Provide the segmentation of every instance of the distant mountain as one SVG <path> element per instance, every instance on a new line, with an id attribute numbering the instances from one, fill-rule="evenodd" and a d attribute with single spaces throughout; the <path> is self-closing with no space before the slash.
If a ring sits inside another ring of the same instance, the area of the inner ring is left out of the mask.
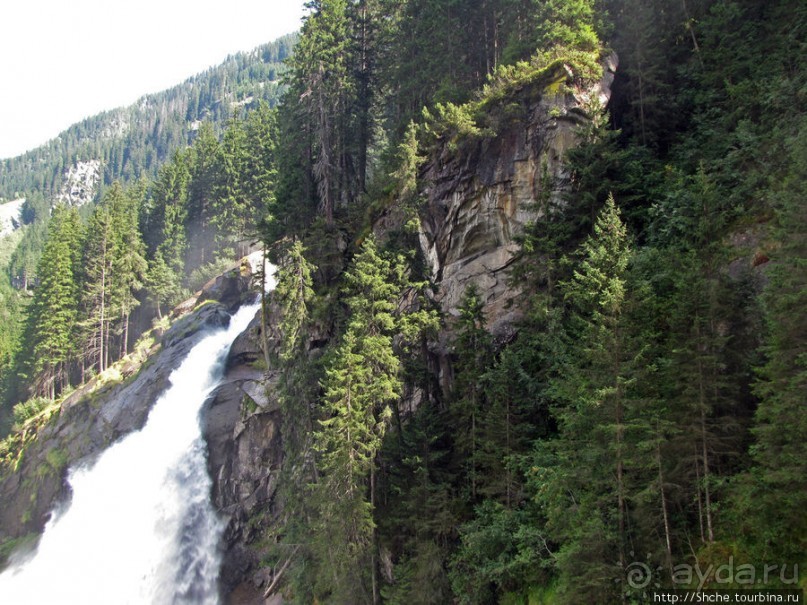
<path id="1" fill-rule="evenodd" d="M 154 176 L 159 166 L 177 149 L 189 144 L 202 121 L 210 120 L 219 130 L 230 116 L 263 100 L 274 106 L 279 98 L 281 86 L 279 77 L 283 69 L 282 63 L 291 53 L 297 40 L 296 32 L 250 51 L 229 56 L 221 65 L 211 68 L 166 91 L 144 96 L 131 106 L 107 111 L 77 123 L 44 145 L 17 157 L 0 161 L 0 201 L 21 198 L 36 192 L 51 200 L 59 199 L 74 204 L 82 204 L 96 195 L 98 182 L 109 184 L 116 180 L 131 181 L 143 175 Z M 94 168 L 91 179 L 85 179 L 78 196 L 75 190 L 75 174 L 88 172 L 88 166 Z"/>

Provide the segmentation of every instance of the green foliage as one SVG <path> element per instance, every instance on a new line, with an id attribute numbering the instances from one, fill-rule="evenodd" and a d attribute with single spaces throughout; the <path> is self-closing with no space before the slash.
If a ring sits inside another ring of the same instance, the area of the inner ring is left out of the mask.
<path id="1" fill-rule="evenodd" d="M 32 383 L 32 392 L 53 398 L 68 384 L 67 364 L 78 352 L 75 348 L 77 331 L 78 307 L 78 289 L 82 230 L 77 211 L 57 206 L 50 223 L 48 237 L 38 271 L 40 282 L 31 304 L 28 327 L 30 338 L 27 342 Z"/>
<path id="2" fill-rule="evenodd" d="M 483 138 L 492 138 L 496 133 L 495 127 L 507 121 L 508 113 L 518 94 L 529 88 L 543 88 L 544 92 L 554 94 L 561 91 L 567 82 L 590 82 L 599 78 L 602 72 L 598 49 L 586 50 L 571 47 L 553 49 L 533 55 L 530 60 L 497 67 L 488 77 L 486 83 L 473 99 L 460 105 L 449 102 L 435 104 L 433 108 L 423 107 L 422 114 L 424 123 L 422 129 L 428 141 L 445 140 L 450 151 L 456 151 L 460 142 Z"/>
<path id="3" fill-rule="evenodd" d="M 424 159 L 418 152 L 417 126 L 414 122 L 410 122 L 397 149 L 397 159 L 398 169 L 391 175 L 398 181 L 398 189 L 400 197 L 404 199 L 410 198 L 417 193 L 417 182 L 418 170 Z"/>
<path id="4" fill-rule="evenodd" d="M 82 336 L 85 340 L 85 359 L 100 372 L 106 370 L 114 358 L 124 356 L 129 350 L 129 322 L 132 312 L 140 303 L 136 296 L 143 287 L 147 277 L 148 265 L 145 255 L 145 247 L 138 226 L 138 209 L 140 202 L 137 189 L 124 190 L 119 183 L 114 183 L 95 210 L 89 222 L 84 249 L 82 280 L 83 289 L 82 306 L 84 316 Z M 113 346 L 118 349 L 117 355 L 111 351 Z"/>
<path id="5" fill-rule="evenodd" d="M 276 287 L 273 293 L 273 299 L 277 301 L 281 312 L 280 330 L 281 342 L 281 360 L 289 362 L 298 352 L 302 345 L 303 329 L 309 318 L 308 305 L 314 296 L 312 277 L 312 272 L 315 268 L 305 259 L 305 249 L 300 241 L 295 241 L 291 246 L 278 270 Z"/>
<path id="6" fill-rule="evenodd" d="M 13 409 L 14 420 L 17 425 L 23 425 L 26 421 L 35 416 L 52 404 L 52 400 L 45 397 L 34 397 L 26 401 L 15 405 Z"/>
<path id="7" fill-rule="evenodd" d="M 754 464 L 740 503 L 742 535 L 754 537 L 751 543 L 758 556 L 768 558 L 781 557 L 785 560 L 800 560 L 807 546 L 807 530 L 803 514 L 807 494 L 805 460 L 807 460 L 803 398 L 807 381 L 807 344 L 803 310 L 807 299 L 807 241 L 804 197 L 807 172 L 807 147 L 804 136 L 806 123 L 803 119 L 798 132 L 789 143 L 791 168 L 789 178 L 778 187 L 780 194 L 776 202 L 775 235 L 780 245 L 772 254 L 772 264 L 764 295 L 767 326 L 766 359 L 755 387 L 760 400 L 753 431 L 755 442 L 751 449 Z"/>
<path id="8" fill-rule="evenodd" d="M 535 19 L 537 26 L 537 48 L 559 47 L 585 51 L 598 51 L 599 41 L 595 28 L 595 7 L 596 3 L 592 0 L 547 0 L 539 5 Z"/>
<path id="9" fill-rule="evenodd" d="M 199 121 L 210 120 L 221 130 L 239 106 L 251 110 L 263 102 L 275 107 L 283 91 L 280 78 L 285 68 L 283 62 L 291 55 L 297 40 L 297 34 L 291 34 L 252 50 L 230 56 L 220 65 L 209 69 L 163 92 L 147 95 L 135 105 L 102 113 L 72 126 L 55 139 L 32 151 L 0 162 L 0 197 L 10 199 L 36 192 L 48 199 L 59 193 L 66 168 L 78 160 L 92 158 L 101 160 L 104 166 L 103 183 L 106 187 L 117 180 L 131 184 L 143 176 L 153 178 L 162 164 L 194 140 Z"/>
<path id="10" fill-rule="evenodd" d="M 199 290 L 212 279 L 226 271 L 233 269 L 234 261 L 228 257 L 223 257 L 204 264 L 193 270 L 186 279 L 190 292 L 195 292 Z"/>
<path id="11" fill-rule="evenodd" d="M 319 468 L 323 474 L 314 491 L 319 505 L 317 527 L 326 537 L 322 563 L 332 567 L 325 577 L 333 575 L 341 580 L 327 589 L 338 600 L 345 600 L 364 585 L 362 567 L 366 568 L 370 554 L 373 533 L 374 475 L 377 455 L 392 414 L 390 405 L 400 394 L 400 362 L 393 351 L 392 339 L 396 326 L 396 300 L 400 290 L 393 264 L 379 254 L 373 240 L 368 238 L 345 276 L 345 303 L 349 310 L 349 321 L 342 339 L 325 371 L 323 413 L 319 429 L 314 436 L 314 447 L 320 454 Z M 371 493 L 368 501 L 365 488 L 368 479 Z"/>
<path id="12" fill-rule="evenodd" d="M 532 583 L 543 580 L 542 569 L 548 565 L 545 541 L 541 534 L 541 519 L 534 517 L 534 511 L 510 509 L 489 499 L 477 508 L 475 518 L 460 528 L 461 543 L 451 562 L 450 576 L 454 593 L 462 604 L 499 602 L 503 595 L 510 591 L 521 591 Z"/>
<path id="13" fill-rule="evenodd" d="M 800 558 L 804 549 L 804 308 L 805 50 L 807 9 L 795 0 L 689 0 L 685 2 L 557 0 L 409 0 L 311 1 L 298 52 L 289 65 L 283 106 L 276 112 L 266 104 L 222 126 L 228 103 L 193 135 L 193 147 L 176 153 L 148 189 L 111 187 L 93 215 L 72 290 L 85 296 L 74 320 L 112 360 L 124 352 L 126 313 L 158 314 L 186 285 L 199 286 L 251 237 L 260 235 L 280 266 L 278 287 L 266 311 L 277 311 L 277 332 L 264 312 L 267 359 L 279 369 L 278 395 L 283 422 L 283 528 L 260 538 L 274 563 L 294 555 L 286 594 L 298 602 L 393 603 L 612 603 L 639 599 L 625 580 L 631 558 L 642 558 L 666 581 L 674 563 L 713 562 L 726 551 L 766 560 Z M 534 167 L 535 206 L 536 220 L 521 233 L 511 281 L 523 316 L 505 342 L 492 338 L 485 320 L 487 292 L 469 286 L 456 317 L 444 318 L 453 340 L 445 339 L 428 299 L 442 294 L 419 279 L 426 262 L 415 253 L 423 192 L 440 185 L 418 180 L 454 152 L 494 150 L 499 134 L 524 131 L 527 108 L 540 95 L 547 103 L 550 124 L 572 119 L 582 124 L 558 182 L 549 182 L 550 164 Z M 53 348 L 17 354 L 19 381 L 58 375 L 65 383 L 102 368 L 96 345 L 89 345 L 89 364 Z M 602 50 L 612 45 L 621 57 L 607 113 L 594 103 L 568 115 L 552 104 L 577 87 L 600 81 Z M 11 265 L 14 284 L 45 276 L 32 265 L 45 238 L 47 213 L 33 196 L 24 211 L 26 232 Z M 153 161 L 112 150 L 108 172 L 128 177 Z M 40 341 L 47 322 L 30 321 L 21 342 Z M 42 188 L 57 187 L 62 166 L 38 177 Z M 186 121 L 203 118 L 202 98 L 188 104 Z M 13 464 L 12 446 L 4 445 L 3 459 Z"/>
<path id="14" fill-rule="evenodd" d="M 162 319 L 162 305 L 176 303 L 178 298 L 182 293 L 180 286 L 180 278 L 165 261 L 162 254 L 158 252 L 148 266 L 148 270 L 145 278 L 148 290 L 152 295 L 157 311 L 158 317 Z"/>

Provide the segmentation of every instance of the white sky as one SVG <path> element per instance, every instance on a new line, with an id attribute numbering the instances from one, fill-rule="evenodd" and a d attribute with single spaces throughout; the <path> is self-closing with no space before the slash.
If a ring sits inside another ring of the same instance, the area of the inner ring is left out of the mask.
<path id="1" fill-rule="evenodd" d="M 304 0 L 85 0 L 0 0 L 0 158 L 12 157 L 45 143 L 76 122 L 105 110 L 131 104 L 143 95 L 164 90 L 224 60 L 228 54 L 248 50 L 299 29 Z"/>

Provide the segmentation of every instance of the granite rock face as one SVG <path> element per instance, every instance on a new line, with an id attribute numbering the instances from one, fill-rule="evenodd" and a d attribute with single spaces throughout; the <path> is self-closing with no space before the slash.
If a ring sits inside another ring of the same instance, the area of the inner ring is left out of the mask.
<path id="1" fill-rule="evenodd" d="M 426 185 L 420 192 L 427 201 L 421 220 L 420 242 L 423 254 L 430 265 L 433 279 L 438 287 L 436 298 L 445 313 L 455 315 L 468 284 L 475 283 L 484 300 L 489 330 L 496 335 L 505 335 L 519 313 L 508 304 L 518 293 L 518 288 L 509 282 L 508 276 L 513 256 L 518 248 L 515 238 L 524 231 L 526 225 L 537 218 L 536 203 L 545 196 L 560 200 L 571 184 L 569 172 L 564 162 L 566 152 L 579 143 L 578 128 L 590 119 L 589 111 L 596 101 L 603 107 L 607 103 L 617 63 L 616 55 L 612 55 L 604 61 L 604 76 L 600 82 L 587 88 L 576 86 L 570 81 L 561 86 L 566 77 L 562 70 L 553 84 L 542 89 L 523 92 L 520 101 L 524 109 L 525 119 L 516 121 L 493 137 L 467 142 L 457 149 L 445 146 L 428 159 L 421 172 L 420 181 Z"/>
<path id="2" fill-rule="evenodd" d="M 250 326 L 232 345 L 222 382 L 210 396 L 202 416 L 205 438 L 208 444 L 208 465 L 213 482 L 212 501 L 227 523 L 224 536 L 222 568 L 220 578 L 223 594 L 229 594 L 235 590 L 242 594 L 253 588 L 245 581 L 252 572 L 259 571 L 260 550 L 252 544 L 277 519 L 276 493 L 280 468 L 283 458 L 280 409 L 273 395 L 278 373 L 267 370 L 260 340 L 261 321 L 259 313 Z"/>

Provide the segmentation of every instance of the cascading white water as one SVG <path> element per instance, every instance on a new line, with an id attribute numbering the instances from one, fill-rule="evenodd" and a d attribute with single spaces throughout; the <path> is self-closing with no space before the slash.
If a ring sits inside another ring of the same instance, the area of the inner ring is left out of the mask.
<path id="1" fill-rule="evenodd" d="M 64 509 L 53 514 L 33 557 L 0 574 L 0 604 L 166 604 L 183 603 L 202 605 L 218 603 L 217 579 L 220 563 L 217 548 L 223 527 L 210 503 L 211 482 L 206 468 L 206 448 L 201 432 L 198 413 L 209 394 L 221 378 L 224 362 L 232 342 L 248 325 L 258 310 L 259 304 L 244 306 L 232 317 L 228 328 L 213 332 L 197 344 L 170 377 L 171 384 L 154 405 L 143 428 L 109 447 L 92 466 L 81 466 L 69 471 L 72 499 Z"/>

